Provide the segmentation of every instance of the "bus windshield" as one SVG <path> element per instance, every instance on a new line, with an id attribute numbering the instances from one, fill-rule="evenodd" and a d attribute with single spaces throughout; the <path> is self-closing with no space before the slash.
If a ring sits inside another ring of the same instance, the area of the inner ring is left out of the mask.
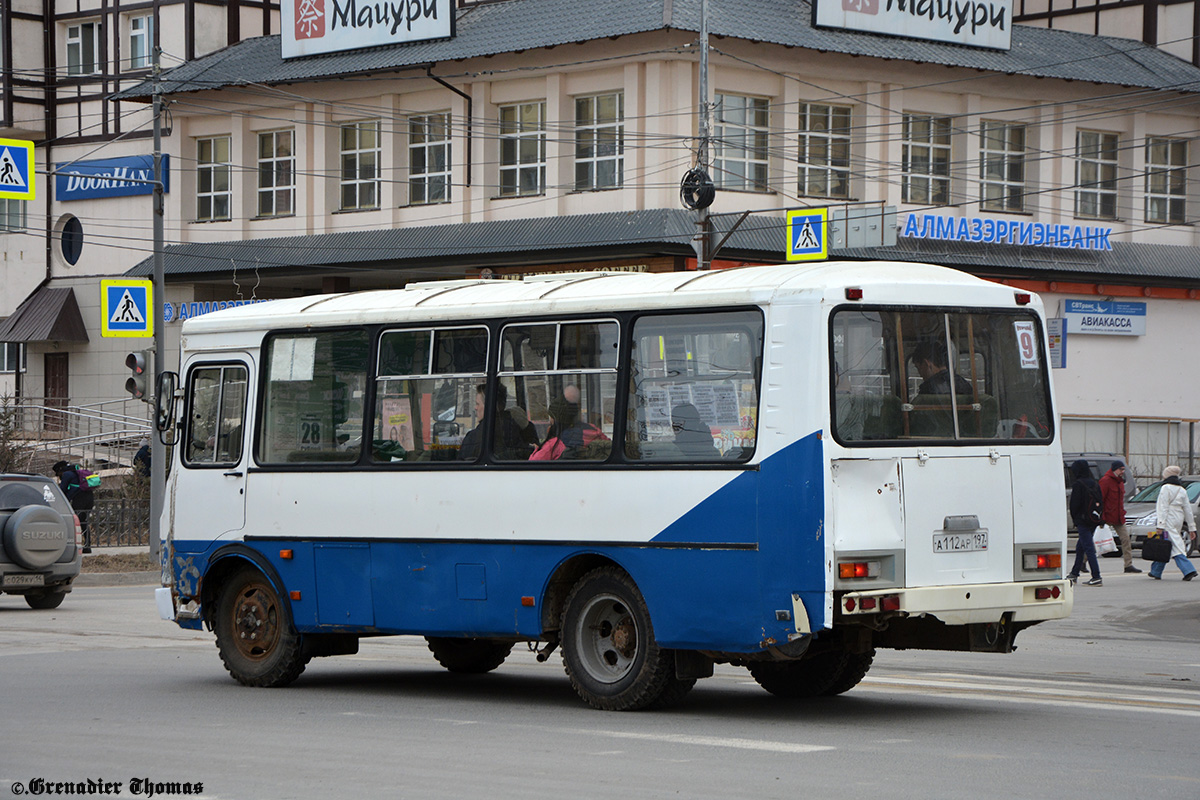
<path id="1" fill-rule="evenodd" d="M 900 440 L 923 439 L 957 441 L 1002 440 L 1015 442 L 1048 441 L 1054 433 L 1050 411 L 1048 374 L 1039 320 L 1034 314 L 1016 312 L 855 308 L 837 309 L 831 320 L 833 434 L 839 442 L 880 444 Z"/>

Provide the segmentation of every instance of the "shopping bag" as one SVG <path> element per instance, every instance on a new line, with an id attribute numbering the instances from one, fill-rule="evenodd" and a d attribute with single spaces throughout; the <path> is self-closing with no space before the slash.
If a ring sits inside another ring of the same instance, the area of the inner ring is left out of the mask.
<path id="1" fill-rule="evenodd" d="M 1165 536 L 1165 534 L 1160 533 L 1148 535 L 1142 546 L 1142 559 L 1154 562 L 1166 562 L 1170 560 L 1172 549 L 1172 544 L 1170 539 Z"/>
<path id="2" fill-rule="evenodd" d="M 1093 542 L 1097 556 L 1117 552 L 1118 547 L 1114 540 L 1114 530 L 1111 526 L 1106 524 L 1096 528 L 1093 537 Z"/>

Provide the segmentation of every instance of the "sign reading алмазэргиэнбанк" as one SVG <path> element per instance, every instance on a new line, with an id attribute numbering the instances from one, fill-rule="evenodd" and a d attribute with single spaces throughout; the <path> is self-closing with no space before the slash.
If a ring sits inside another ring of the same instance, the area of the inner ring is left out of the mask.
<path id="1" fill-rule="evenodd" d="M 886 35 L 949 42 L 962 45 L 1004 50 L 1011 48 L 1011 0 L 813 0 L 813 22 L 815 26 L 864 31 Z"/>
<path id="2" fill-rule="evenodd" d="M 450 38 L 455 35 L 455 16 L 453 0 L 281 0 L 282 21 L 281 25 L 282 57 L 288 58 L 344 51 L 375 46 Z"/>

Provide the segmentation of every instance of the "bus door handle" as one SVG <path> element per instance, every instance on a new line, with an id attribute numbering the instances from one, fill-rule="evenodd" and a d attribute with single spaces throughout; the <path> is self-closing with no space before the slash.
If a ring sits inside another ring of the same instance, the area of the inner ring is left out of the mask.
<path id="1" fill-rule="evenodd" d="M 230 471 L 222 474 L 226 477 L 235 477 L 240 478 L 244 474 L 240 471 Z"/>

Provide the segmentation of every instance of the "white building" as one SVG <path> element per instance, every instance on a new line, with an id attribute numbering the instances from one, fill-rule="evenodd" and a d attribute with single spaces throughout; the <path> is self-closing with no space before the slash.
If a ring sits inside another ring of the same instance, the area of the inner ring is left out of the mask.
<path id="1" fill-rule="evenodd" d="M 612 0 L 603 4 L 543 0 L 461 3 L 451 36 L 431 41 L 372 45 L 378 20 L 345 15 L 347 4 L 325 0 L 325 30 L 352 28 L 351 50 L 284 59 L 283 46 L 295 46 L 294 6 L 284 6 L 286 37 L 256 37 L 192 60 L 164 75 L 171 181 L 166 208 L 168 343 L 175 347 L 180 317 L 238 300 L 399 285 L 411 279 L 590 268 L 694 269 L 695 214 L 680 207 L 680 179 L 698 161 L 700 73 L 698 0 Z M 896 245 L 834 240 L 831 257 L 927 259 L 1041 292 L 1050 310 L 1069 318 L 1065 366 L 1055 371 L 1065 450 L 1100 450 L 1127 454 L 1144 474 L 1186 455 L 1200 407 L 1194 374 L 1166 381 L 1197 325 L 1200 237 L 1192 223 L 1200 211 L 1194 175 L 1200 68 L 1144 42 L 1011 24 L 1005 3 L 983 3 L 1007 41 L 987 48 L 814 26 L 810 4 L 801 0 L 710 0 L 708 98 L 713 118 L 707 166 L 717 188 L 712 219 L 718 241 L 750 210 L 716 256 L 715 267 L 784 260 L 786 210 L 820 206 L 879 217 L 845 228 L 896 225 Z M 84 225 L 84 247 L 76 265 L 67 265 L 57 250 L 47 264 L 48 287 L 74 287 L 76 297 L 94 298 L 99 275 L 149 275 L 150 202 L 148 197 L 72 201 L 69 213 Z M 99 340 L 98 309 L 80 301 L 89 342 L 29 340 L 28 394 L 50 387 L 49 356 L 69 353 L 71 397 L 120 398 L 128 340 Z M 127 110 L 151 96 L 147 82 L 112 96 L 109 105 Z M 937 36 L 940 20 L 909 19 L 915 36 Z M 1084 316 L 1109 323 L 1102 335 L 1071 330 Z M 8 311 L 32 292 L 38 280 L 3 297 Z M 450 0 L 426 0 L 423 13 L 451 14 Z M 56 198 L 56 231 L 68 205 Z"/>

